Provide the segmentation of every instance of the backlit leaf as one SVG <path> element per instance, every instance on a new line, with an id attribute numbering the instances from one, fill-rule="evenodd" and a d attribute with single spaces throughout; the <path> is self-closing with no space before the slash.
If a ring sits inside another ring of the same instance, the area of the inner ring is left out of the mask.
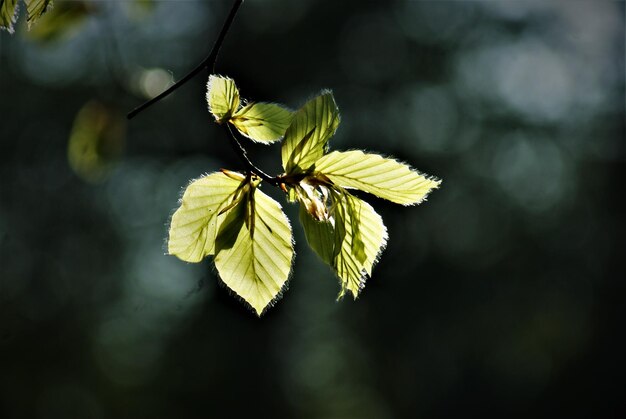
<path id="1" fill-rule="evenodd" d="M 240 102 L 239 92 L 233 80 L 229 78 L 215 75 L 210 75 L 207 88 L 207 99 L 210 111 L 214 116 L 217 122 L 221 123 L 228 120 L 237 110 L 239 108 Z"/>
<path id="2" fill-rule="evenodd" d="M 17 17 L 18 7 L 17 8 L 18 0 L 0 0 L 0 29 L 5 29 L 10 33 L 14 33 L 14 25 Z M 24 0 L 26 7 L 27 21 L 29 29 L 45 12 L 49 10 L 52 5 L 52 0 Z"/>
<path id="3" fill-rule="evenodd" d="M 220 223 L 226 218 L 226 214 L 219 214 L 230 206 L 234 206 L 243 195 L 242 190 L 245 185 L 242 183 L 246 178 L 241 174 L 229 172 L 229 176 L 222 172 L 215 172 L 195 180 L 188 185 L 181 199 L 181 204 L 172 217 L 169 233 L 168 248 L 168 253 L 188 262 L 200 262 L 205 256 L 214 254 L 216 236 Z"/>
<path id="4" fill-rule="evenodd" d="M 27 36 L 41 42 L 42 41 L 48 42 L 70 37 L 76 34 L 91 14 L 97 13 L 97 6 L 92 3 L 87 3 L 83 1 L 73 1 L 69 2 L 58 2 L 46 13 L 45 18 L 37 22 L 27 34 Z"/>
<path id="5" fill-rule="evenodd" d="M 234 113 L 230 121 L 242 134 L 254 141 L 265 143 L 272 143 L 282 138 L 290 124 L 293 117 L 293 113 L 287 109 L 279 105 L 271 103 L 252 103 L 243 107 Z"/>
<path id="6" fill-rule="evenodd" d="M 48 9 L 52 2 L 51 0 L 24 0 L 26 4 L 27 10 L 27 20 L 29 28 L 37 21 Z"/>
<path id="7" fill-rule="evenodd" d="M 300 109 L 296 113 L 290 125 L 287 129 L 281 151 L 283 168 L 287 174 L 306 172 L 326 151 L 329 138 L 333 135 L 339 124 L 340 118 L 338 108 L 330 91 L 325 91 L 318 96 L 310 100 Z"/>
<path id="8" fill-rule="evenodd" d="M 300 221 L 304 229 L 307 241 L 309 245 L 322 260 L 327 264 L 332 266 L 334 253 L 334 228 L 330 221 L 316 221 L 313 217 L 306 209 L 304 204 L 300 205 L 299 215 Z"/>
<path id="9" fill-rule="evenodd" d="M 316 162 L 315 170 L 323 174 L 336 184 L 348 188 L 356 188 L 399 204 L 407 205 L 418 204 L 423 201 L 430 191 L 439 186 L 440 180 L 432 179 L 421 174 L 407 165 L 393 159 L 385 158 L 376 154 L 369 154 L 356 150 L 344 152 L 335 151 L 323 156 Z"/>
<path id="10" fill-rule="evenodd" d="M 331 220 L 318 222 L 307 212 L 301 207 L 300 218 L 309 244 L 322 260 L 330 265 L 340 279 L 341 286 L 340 299 L 349 291 L 355 299 L 363 287 L 366 279 L 371 275 L 373 267 L 387 242 L 387 231 L 381 218 L 369 204 L 341 189 L 332 190 L 334 205 L 334 212 Z"/>
<path id="11" fill-rule="evenodd" d="M 253 186 L 246 193 L 236 207 L 231 210 L 219 229 L 215 251 L 215 265 L 223 282 L 249 304 L 259 315 L 274 301 L 279 297 L 289 277 L 293 255 L 292 233 L 289 222 L 278 203 Z"/>
<path id="12" fill-rule="evenodd" d="M 6 29 L 10 33 L 14 33 L 14 24 L 16 20 L 17 16 L 18 7 L 17 6 L 18 0 L 0 0 L 0 29 Z"/>

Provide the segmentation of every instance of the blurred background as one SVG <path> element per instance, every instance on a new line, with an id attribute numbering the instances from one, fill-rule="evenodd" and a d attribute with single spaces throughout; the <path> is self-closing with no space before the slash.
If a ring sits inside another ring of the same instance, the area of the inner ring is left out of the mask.
<path id="1" fill-rule="evenodd" d="M 626 411 L 624 321 L 625 317 L 623 183 L 619 179 L 625 163 L 624 3 L 615 1 L 416 1 L 246 0 L 219 55 L 216 71 L 236 79 L 243 97 L 283 103 L 295 109 L 323 88 L 332 88 L 343 117 L 331 149 L 361 148 L 395 156 L 444 181 L 422 206 L 405 208 L 367 197 L 388 225 L 390 241 L 358 301 L 335 301 L 340 288 L 331 271 L 308 249 L 293 206 L 284 204 L 293 222 L 297 256 L 289 288 L 277 305 L 258 318 L 220 285 L 210 259 L 194 266 L 164 254 L 168 220 L 189 180 L 220 168 L 241 169 L 241 165 L 207 111 L 205 99 L 206 72 L 129 122 L 124 114 L 179 79 L 206 56 L 232 3 L 228 1 L 55 1 L 55 7 L 28 32 L 22 12 L 14 34 L 0 33 L 0 418 L 168 418 L 175 417 L 428 418 L 469 416 L 532 417 L 618 417 Z M 271 173 L 279 172 L 279 146 L 249 146 L 253 161 Z M 280 192 L 266 186 L 263 190 L 283 202 Z"/>

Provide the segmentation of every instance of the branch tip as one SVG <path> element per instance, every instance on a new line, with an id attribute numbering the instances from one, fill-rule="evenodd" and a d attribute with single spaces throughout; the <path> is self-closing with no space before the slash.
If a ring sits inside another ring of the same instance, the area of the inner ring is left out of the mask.
<path id="1" fill-rule="evenodd" d="M 155 97 L 145 102 L 131 111 L 127 115 L 127 119 L 131 119 L 145 109 L 169 95 L 206 68 L 210 68 L 214 70 L 215 64 L 219 51 L 237 13 L 239 8 L 244 0 L 235 0 L 215 42 L 211 51 L 207 57 L 195 68 L 173 85 Z"/>

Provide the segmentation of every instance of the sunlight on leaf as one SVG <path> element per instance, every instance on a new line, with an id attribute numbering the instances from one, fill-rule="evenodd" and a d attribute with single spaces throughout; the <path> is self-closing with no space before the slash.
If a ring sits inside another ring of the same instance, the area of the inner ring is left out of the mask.
<path id="1" fill-rule="evenodd" d="M 37 22 L 27 34 L 27 36 L 40 42 L 44 41 L 49 42 L 70 37 L 78 32 L 87 19 L 93 11 L 94 6 L 88 4 L 82 1 L 73 1 L 71 2 L 57 2 L 46 14 L 44 18 Z"/>
<path id="2" fill-rule="evenodd" d="M 0 29 L 5 29 L 10 33 L 14 33 L 14 25 L 16 21 L 18 12 L 18 0 L 0 0 Z M 30 29 L 35 22 L 52 7 L 52 0 L 24 0 L 26 7 L 26 11 L 28 27 Z"/>
<path id="3" fill-rule="evenodd" d="M 333 220 L 320 222 L 313 219 L 311 215 L 301 207 L 300 218 L 308 243 L 321 259 L 332 267 L 342 283 L 339 299 L 349 292 L 356 298 L 363 287 L 366 279 L 371 275 L 373 267 L 387 242 L 387 231 L 382 219 L 369 204 L 341 189 L 332 190 L 334 202 Z"/>
<path id="4" fill-rule="evenodd" d="M 0 0 L 0 28 L 6 30 L 10 33 L 14 33 L 14 24 L 16 20 L 17 16 L 18 7 L 17 6 L 18 0 Z"/>
<path id="5" fill-rule="evenodd" d="M 68 144 L 68 162 L 73 171 L 84 180 L 91 182 L 98 182 L 103 180 L 123 152 L 125 139 L 126 119 L 116 111 L 99 102 L 92 101 L 85 104 L 78 113 L 74 121 Z"/>
<path id="6" fill-rule="evenodd" d="M 328 139 L 333 135 L 339 124 L 340 118 L 338 108 L 330 91 L 324 91 L 318 96 L 309 101 L 300 109 L 296 113 L 286 133 L 281 152 L 283 168 L 287 174 L 300 173 L 307 171 L 326 151 Z"/>
<path id="7" fill-rule="evenodd" d="M 330 221 L 316 221 L 313 217 L 307 210 L 304 204 L 300 204 L 299 218 L 305 232 L 306 238 L 309 245 L 322 260 L 327 264 L 332 266 L 334 253 L 334 228 Z"/>
<path id="8" fill-rule="evenodd" d="M 249 304 L 259 315 L 279 297 L 289 277 L 293 255 L 293 248 L 291 226 L 280 205 L 255 187 L 251 187 L 237 205 L 229 213 L 219 229 L 215 250 L 215 265 L 223 282 Z"/>
<path id="9" fill-rule="evenodd" d="M 26 4 L 27 10 L 27 17 L 28 27 L 30 28 L 36 21 L 38 19 L 52 6 L 52 0 L 24 0 Z"/>
<path id="10" fill-rule="evenodd" d="M 244 176 L 235 172 L 215 172 L 200 178 L 190 183 L 186 189 L 181 199 L 181 204 L 172 217 L 169 233 L 168 248 L 168 253 L 188 262 L 200 262 L 205 256 L 214 254 L 216 236 L 220 224 L 226 216 L 222 211 L 237 204 L 243 194 L 239 193 L 243 187 Z"/>
<path id="11" fill-rule="evenodd" d="M 379 155 L 366 153 L 357 150 L 344 152 L 335 151 L 321 157 L 315 164 L 315 170 L 324 174 L 334 183 L 343 187 L 359 189 L 399 204 L 407 205 L 418 204 L 424 200 L 430 191 L 438 187 L 441 181 L 427 177 L 404 164 L 393 159 L 385 158 Z"/>
<path id="12" fill-rule="evenodd" d="M 374 154 L 357 151 L 327 153 L 329 140 L 334 134 L 340 122 L 340 115 L 331 91 L 325 91 L 307 102 L 295 114 L 280 105 L 269 103 L 247 103 L 242 99 L 233 79 L 211 74 L 208 84 L 207 98 L 210 110 L 217 122 L 231 124 L 243 135 L 254 141 L 269 144 L 284 137 L 281 154 L 284 174 L 274 177 L 264 175 L 263 179 L 284 190 L 288 202 L 300 202 L 300 220 L 310 247 L 339 277 L 341 288 L 338 299 L 348 293 L 357 298 L 387 242 L 387 230 L 382 219 L 369 204 L 350 194 L 346 189 L 356 188 L 399 204 L 408 205 L 421 203 L 431 190 L 439 186 L 440 181 L 421 174 L 406 164 Z M 249 159 L 245 150 L 239 144 L 238 152 L 249 168 L 246 175 L 223 170 L 200 179 L 189 185 L 181 200 L 181 205 L 172 218 L 168 248 L 170 253 L 186 261 L 197 262 L 207 255 L 214 254 L 214 263 L 222 281 L 260 315 L 279 298 L 289 277 L 294 254 L 291 227 L 280 205 L 257 188 L 262 179 L 252 172 L 259 171 Z"/>
<path id="13" fill-rule="evenodd" d="M 279 105 L 271 103 L 250 103 L 234 113 L 230 121 L 242 134 L 254 141 L 264 143 L 271 143 L 281 139 L 284 135 L 286 130 L 290 124 L 293 117 L 293 113 L 287 109 Z"/>
<path id="14" fill-rule="evenodd" d="M 236 112 L 240 105 L 240 101 L 239 92 L 233 80 L 226 77 L 211 75 L 208 82 L 207 89 L 207 101 L 209 106 L 209 110 L 214 116 L 217 122 L 220 123 L 227 121 Z"/>

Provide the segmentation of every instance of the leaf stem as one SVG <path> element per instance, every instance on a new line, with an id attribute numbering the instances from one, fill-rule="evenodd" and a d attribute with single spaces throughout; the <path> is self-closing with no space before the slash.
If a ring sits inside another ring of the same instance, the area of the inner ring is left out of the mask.
<path id="1" fill-rule="evenodd" d="M 148 107 L 167 96 L 180 87 L 204 69 L 209 68 L 214 69 L 217 56 L 227 33 L 232 23 L 239 8 L 244 0 L 234 0 L 234 2 L 209 55 L 195 68 L 192 70 L 180 80 L 157 96 L 145 102 L 127 114 L 127 118 L 131 119 L 139 113 Z"/>
<path id="2" fill-rule="evenodd" d="M 272 177 L 267 174 L 251 162 L 244 147 L 242 146 L 235 133 L 227 122 L 222 125 L 227 132 L 231 140 L 230 142 L 235 152 L 246 166 L 247 170 L 259 176 L 261 179 L 274 186 L 278 185 L 277 177 Z"/>

